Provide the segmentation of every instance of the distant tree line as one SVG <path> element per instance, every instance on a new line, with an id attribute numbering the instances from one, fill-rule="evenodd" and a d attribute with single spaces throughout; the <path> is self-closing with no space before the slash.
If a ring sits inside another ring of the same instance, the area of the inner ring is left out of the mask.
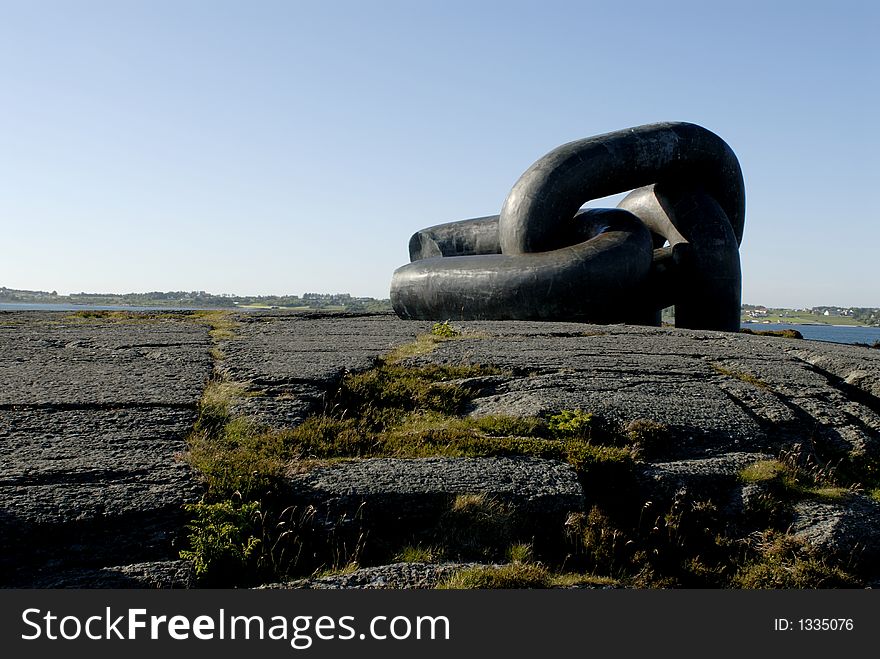
<path id="1" fill-rule="evenodd" d="M 263 306 L 283 308 L 318 309 L 329 309 L 349 311 L 385 311 L 391 309 L 390 300 L 367 297 L 354 297 L 346 293 L 325 294 L 321 293 L 304 293 L 301 297 L 296 295 L 273 295 L 239 296 L 227 294 L 216 295 L 203 291 L 179 291 L 114 294 L 110 293 L 73 293 L 69 295 L 59 295 L 55 292 L 20 290 L 0 287 L 0 302 L 81 304 L 107 306 L 153 306 L 215 308 L 233 308 L 243 306 Z"/>
<path id="2" fill-rule="evenodd" d="M 68 295 L 60 295 L 56 292 L 11 289 L 6 287 L 0 287 L 0 302 L 15 303 L 61 303 L 103 306 L 153 306 L 211 308 L 233 308 L 245 306 L 261 306 L 294 309 L 316 309 L 354 311 L 388 311 L 392 309 L 389 299 L 377 299 L 369 297 L 355 297 L 347 293 L 323 293 L 307 292 L 302 295 L 268 295 L 240 296 L 228 294 L 214 294 L 203 291 L 178 291 L 116 294 L 108 293 L 75 293 Z M 820 306 L 805 311 L 820 316 L 839 316 L 850 317 L 860 324 L 880 326 L 880 308 Z M 760 305 L 741 304 L 743 312 L 763 310 L 776 311 Z M 670 308 L 663 311 L 663 322 L 674 323 L 674 310 Z"/>
<path id="3" fill-rule="evenodd" d="M 823 317 L 844 317 L 853 319 L 857 324 L 876 326 L 880 326 L 880 308 L 861 307 L 817 306 L 815 307 L 795 310 L 806 315 L 810 314 Z M 770 308 L 760 305 L 741 304 L 743 313 L 754 312 L 767 312 L 771 315 L 775 315 L 779 312 L 788 312 L 792 310 L 783 308 Z"/>

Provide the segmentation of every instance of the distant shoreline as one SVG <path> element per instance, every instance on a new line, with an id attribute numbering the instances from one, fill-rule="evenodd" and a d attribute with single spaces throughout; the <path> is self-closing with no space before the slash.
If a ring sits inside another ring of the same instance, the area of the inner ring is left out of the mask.
<path id="1" fill-rule="evenodd" d="M 797 322 L 775 321 L 767 321 L 741 320 L 741 324 L 758 325 L 777 325 L 781 324 L 786 325 L 809 326 L 816 326 L 820 327 L 824 326 L 861 328 L 875 328 L 876 326 L 861 324 L 844 323 L 822 322 Z"/>
<path id="2" fill-rule="evenodd" d="M 0 311 L 112 311 L 116 310 L 123 311 L 197 311 L 201 310 L 210 311 L 233 310 L 236 307 L 202 306 L 152 305 L 126 305 L 96 304 L 65 302 L 47 302 L 43 303 L 25 302 L 0 302 Z"/>

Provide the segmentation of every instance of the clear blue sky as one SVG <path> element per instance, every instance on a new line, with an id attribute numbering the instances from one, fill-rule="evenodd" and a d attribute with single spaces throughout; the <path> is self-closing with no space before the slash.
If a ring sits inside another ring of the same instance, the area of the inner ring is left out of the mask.
<path id="1" fill-rule="evenodd" d="M 512 184 L 535 159 L 564 142 L 630 126 L 666 120 L 695 121 L 725 138 L 741 160 L 747 187 L 747 217 L 742 253 L 745 302 L 788 307 L 827 304 L 880 306 L 880 223 L 875 198 L 880 180 L 880 79 L 880 3 L 872 1 L 584 2 L 371 1 L 349 2 L 142 0 L 0 2 L 0 285 L 65 292 L 193 290 L 236 294 L 330 292 L 386 297 L 392 270 L 408 261 L 407 238 L 422 226 L 498 212 Z"/>

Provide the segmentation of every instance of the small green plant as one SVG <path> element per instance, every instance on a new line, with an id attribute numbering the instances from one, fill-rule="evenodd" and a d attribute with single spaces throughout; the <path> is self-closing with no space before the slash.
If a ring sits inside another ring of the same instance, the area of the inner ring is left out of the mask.
<path id="1" fill-rule="evenodd" d="M 536 417 L 518 417 L 493 415 L 472 419 L 472 422 L 479 431 L 491 437 L 548 437 L 548 429 L 545 421 Z"/>
<path id="2" fill-rule="evenodd" d="M 67 317 L 72 320 L 83 320 L 118 321 L 135 321 L 149 318 L 150 316 L 146 314 L 139 314 L 134 312 L 122 310 L 84 310 L 71 313 Z"/>
<path id="3" fill-rule="evenodd" d="M 169 321 L 186 322 L 190 319 L 190 313 L 181 311 L 143 311 L 109 310 L 86 310 L 73 312 L 65 316 L 65 320 L 76 322 L 89 322 L 137 324 Z"/>
<path id="4" fill-rule="evenodd" d="M 614 579 L 610 577 L 588 574 L 575 573 L 565 572 L 567 573 L 552 574 L 550 580 L 551 587 L 562 588 L 582 588 L 586 587 L 595 588 L 605 588 L 617 586 L 618 582 Z"/>
<path id="5" fill-rule="evenodd" d="M 548 429 L 553 436 L 561 438 L 571 438 L 575 437 L 590 440 L 591 431 L 594 420 L 594 414 L 584 412 L 579 409 L 575 410 L 564 410 L 556 414 L 550 416 L 547 422 Z"/>
<path id="6" fill-rule="evenodd" d="M 189 540 L 191 549 L 180 552 L 181 558 L 193 561 L 197 578 L 206 583 L 240 584 L 246 579 L 246 575 L 253 570 L 260 553 L 260 532 L 257 520 L 259 513 L 259 504 L 255 502 L 237 504 L 229 500 L 216 503 L 201 502 L 187 506 L 187 511 L 195 516 L 189 527 L 190 531 Z"/>
<path id="7" fill-rule="evenodd" d="M 807 489 L 807 495 L 819 500 L 827 502 L 840 502 L 853 493 L 849 488 L 834 486 L 818 486 Z"/>
<path id="8" fill-rule="evenodd" d="M 783 452 L 779 459 L 762 460 L 752 463 L 740 471 L 739 478 L 742 483 L 755 486 L 745 502 L 750 521 L 760 528 L 782 530 L 789 526 L 794 510 L 794 503 L 799 500 L 808 499 L 830 502 L 838 502 L 851 495 L 853 490 L 836 484 L 832 469 L 818 465 L 810 455 L 804 457 L 798 447 L 790 451 Z"/>
<path id="9" fill-rule="evenodd" d="M 781 496 L 772 488 L 762 488 L 752 493 L 744 502 L 744 509 L 752 526 L 757 528 L 783 530 L 789 526 L 794 512 L 793 503 L 789 497 Z"/>
<path id="10" fill-rule="evenodd" d="M 436 589 L 540 589 L 555 588 L 612 587 L 618 585 L 614 579 L 607 577 L 569 572 L 561 573 L 552 572 L 543 565 L 523 561 L 502 565 L 488 565 L 466 569 L 456 573 L 437 584 Z"/>
<path id="11" fill-rule="evenodd" d="M 459 337 L 462 333 L 451 325 L 447 319 L 446 321 L 434 323 L 431 330 L 431 334 L 436 337 L 447 339 Z"/>
<path id="12" fill-rule="evenodd" d="M 575 440 L 567 440 L 562 442 L 563 458 L 572 465 L 581 477 L 582 481 L 591 477 L 598 478 L 600 471 L 608 471 L 606 475 L 610 480 L 625 476 L 624 472 L 629 472 L 633 465 L 632 453 L 629 449 L 614 446 L 594 445 Z M 596 485 L 602 484 L 597 481 Z"/>
<path id="13" fill-rule="evenodd" d="M 414 341 L 399 346 L 387 354 L 383 360 L 385 364 L 393 365 L 398 364 L 408 359 L 425 355 L 432 353 L 437 347 L 442 340 L 438 337 L 431 334 L 426 333 L 424 334 L 419 334 Z"/>
<path id="14" fill-rule="evenodd" d="M 443 342 L 466 337 L 472 339 L 482 339 L 489 336 L 483 333 L 471 332 L 466 334 L 452 326 L 448 320 L 441 322 L 434 323 L 429 333 L 419 334 L 412 342 L 399 346 L 384 356 L 382 361 L 386 364 L 398 364 L 408 359 L 432 353 Z"/>
<path id="15" fill-rule="evenodd" d="M 238 495 L 247 500 L 255 500 L 275 489 L 276 482 L 283 474 L 287 461 L 283 446 L 278 435 L 270 432 L 262 432 L 261 427 L 248 418 L 238 417 L 229 421 L 215 434 L 194 433 L 189 440 L 189 449 L 182 459 L 197 471 L 207 486 L 207 495 L 213 501 Z"/>
<path id="16" fill-rule="evenodd" d="M 360 567 L 358 563 L 353 561 L 337 568 L 327 568 L 316 570 L 311 576 L 315 579 L 319 579 L 347 575 L 356 572 Z"/>
<path id="17" fill-rule="evenodd" d="M 510 546 L 507 551 L 507 558 L 510 563 L 530 563 L 534 561 L 534 549 L 531 543 L 517 543 Z"/>

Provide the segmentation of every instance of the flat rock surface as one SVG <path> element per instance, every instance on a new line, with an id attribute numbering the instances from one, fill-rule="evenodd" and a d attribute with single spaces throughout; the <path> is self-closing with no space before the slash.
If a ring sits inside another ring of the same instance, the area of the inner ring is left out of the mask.
<path id="1" fill-rule="evenodd" d="M 417 334 L 428 331 L 432 323 L 420 321 L 402 321 L 390 314 L 326 314 L 256 313 L 239 316 L 241 324 L 237 329 L 238 338 L 224 343 L 223 348 L 227 355 L 223 365 L 237 380 L 251 382 L 255 387 L 281 391 L 287 385 L 304 385 L 322 390 L 333 386 L 345 372 L 364 370 L 374 365 L 377 358 L 397 347 L 413 340 Z"/>
<path id="2" fill-rule="evenodd" d="M 168 560 L 98 568 L 55 571 L 38 578 L 32 584 L 33 588 L 99 588 L 182 589 L 196 587 L 196 579 L 192 562 L 181 560 Z"/>
<path id="3" fill-rule="evenodd" d="M 97 584 L 122 573 L 117 582 L 133 582 L 124 565 L 177 558 L 172 544 L 183 522 L 183 504 L 199 499 L 200 490 L 186 467 L 174 459 L 185 447 L 185 437 L 194 423 L 197 404 L 211 368 L 207 328 L 189 320 L 140 318 L 114 321 L 81 318 L 65 313 L 17 312 L 0 314 L 0 482 L 3 486 L 0 511 L 0 585 L 25 587 L 54 583 L 62 572 L 120 566 L 95 578 Z M 156 577 L 153 582 L 170 584 L 181 580 Z"/>
<path id="4" fill-rule="evenodd" d="M 200 396 L 209 359 L 207 353 L 207 328 L 192 322 L 168 319 L 140 319 L 113 321 L 77 317 L 63 312 L 0 312 L 0 366 L 4 374 L 0 382 L 0 407 L 107 407 L 192 406 Z"/>
<path id="5" fill-rule="evenodd" d="M 501 564 L 492 564 L 468 562 L 464 563 L 449 562 L 445 563 L 435 563 L 403 562 L 357 569 L 350 572 L 313 577 L 291 581 L 262 585 L 259 589 L 363 589 L 367 590 L 384 589 L 420 589 L 435 588 L 442 582 L 462 571 L 471 569 L 500 568 Z M 569 587 L 607 589 L 613 587 L 606 585 L 582 585 Z"/>
<path id="6" fill-rule="evenodd" d="M 510 370 L 512 375 L 487 378 L 477 384 L 470 414 L 540 415 L 577 407 L 624 422 L 645 418 L 667 425 L 680 440 L 678 457 L 691 458 L 735 451 L 776 452 L 780 446 L 807 440 L 815 432 L 842 450 L 863 449 L 876 444 L 880 429 L 880 350 L 800 340 L 706 331 L 614 325 L 494 321 L 471 321 L 452 324 L 464 333 L 460 338 L 440 343 L 432 353 L 410 359 L 406 363 L 487 364 Z M 256 396 L 242 400 L 237 409 L 274 425 L 296 425 L 309 413 L 320 410 L 344 373 L 371 368 L 379 357 L 430 330 L 431 322 L 400 320 L 390 314 L 336 315 L 267 313 L 243 315 L 239 338 L 224 343 L 224 367 L 233 379 L 248 383 Z"/>
<path id="7" fill-rule="evenodd" d="M 353 514 L 362 503 L 384 506 L 399 517 L 436 501 L 439 508 L 460 494 L 480 494 L 511 505 L 527 514 L 557 515 L 584 508 L 583 492 L 574 470 L 566 463 L 529 457 L 482 458 L 367 459 L 347 461 L 327 467 L 320 467 L 292 478 L 290 482 L 293 489 L 310 500 L 333 501 L 336 508 L 349 508 Z"/>
<path id="8" fill-rule="evenodd" d="M 249 415 L 264 423 L 278 427 L 298 425 L 310 413 L 322 410 L 328 396 L 333 394 L 340 379 L 345 373 L 365 370 L 375 365 L 379 357 L 402 345 L 413 341 L 418 334 L 429 330 L 432 323 L 421 321 L 402 321 L 390 314 L 365 314 L 279 313 L 265 312 L 241 315 L 236 339 L 221 343 L 225 356 L 223 367 L 232 379 L 248 383 L 252 391 L 268 394 L 241 400 L 235 407 L 236 413 Z"/>
<path id="9" fill-rule="evenodd" d="M 791 528 L 794 535 L 825 555 L 832 555 L 845 562 L 876 561 L 880 556 L 880 503 L 863 496 L 851 495 L 841 502 L 831 503 L 816 501 L 806 501 L 798 503 L 795 507 L 795 519 Z"/>
<path id="10" fill-rule="evenodd" d="M 309 578 L 266 585 L 261 587 L 267 589 L 398 589 L 433 588 L 441 581 L 463 570 L 479 566 L 475 563 L 395 563 L 393 564 L 361 568 L 350 572 Z"/>
<path id="11" fill-rule="evenodd" d="M 729 487 L 736 481 L 739 473 L 746 467 L 759 461 L 774 458 L 769 454 L 732 452 L 727 454 L 704 458 L 655 463 L 647 465 L 643 468 L 643 477 L 650 482 L 648 488 L 668 495 L 684 487 L 697 487 L 707 490 Z"/>
<path id="12" fill-rule="evenodd" d="M 402 321 L 389 314 L 314 314 L 271 312 L 236 315 L 235 338 L 216 343 L 195 319 L 146 317 L 114 321 L 73 317 L 65 312 L 0 312 L 0 553 L 0 586 L 134 584 L 187 585 L 187 567 L 178 565 L 175 539 L 182 531 L 184 504 L 200 496 L 194 478 L 175 460 L 195 419 L 197 402 L 214 365 L 248 387 L 251 395 L 239 400 L 235 410 L 276 426 L 298 425 L 310 413 L 323 410 L 344 373 L 372 368 L 381 356 L 430 330 L 431 322 Z M 776 457 L 796 444 L 819 445 L 841 452 L 877 453 L 880 440 L 880 350 L 782 338 L 679 329 L 557 323 L 451 322 L 463 335 L 437 344 L 432 352 L 404 361 L 412 365 L 433 363 L 493 365 L 503 373 L 464 382 L 473 394 L 466 414 L 544 415 L 577 408 L 623 424 L 644 418 L 665 425 L 674 440 L 668 448 L 638 464 L 647 487 L 666 494 L 678 488 L 729 484 L 735 491 L 739 471 L 753 461 Z M 291 488 L 300 495 L 341 511 L 357 502 L 379 502 L 391 516 L 460 494 L 483 493 L 524 509 L 561 511 L 583 500 L 579 485 L 567 465 L 525 458 L 459 459 L 346 461 L 292 477 Z M 873 551 L 877 546 L 876 504 L 863 496 L 837 504 L 800 502 L 792 529 L 807 542 L 830 552 Z M 216 365 L 208 350 L 213 347 L 223 351 Z M 429 583 L 411 574 L 400 582 Z M 402 575 L 418 568 L 397 568 Z"/>
<path id="13" fill-rule="evenodd" d="M 667 425 L 678 439 L 678 457 L 692 458 L 736 451 L 776 453 L 781 446 L 817 437 L 843 450 L 862 450 L 876 446 L 880 435 L 880 400 L 873 394 L 880 381 L 880 350 L 799 340 L 705 331 L 611 325 L 593 326 L 565 323 L 470 322 L 459 326 L 488 337 L 446 341 L 430 354 L 410 361 L 414 363 L 434 362 L 490 364 L 512 370 L 514 375 L 477 393 L 470 413 L 477 415 L 497 414 L 532 415 L 578 408 L 624 422 L 645 418 Z M 826 367 L 836 369 L 837 375 L 813 364 L 827 354 Z"/>
<path id="14" fill-rule="evenodd" d="M 472 393 L 469 415 L 545 415 L 580 408 L 624 425 L 644 418 L 664 425 L 675 439 L 662 455 L 654 455 L 639 467 L 646 497 L 672 500 L 685 489 L 693 497 L 714 499 L 735 517 L 742 514 L 740 472 L 754 462 L 777 458 L 796 445 L 823 446 L 827 453 L 876 453 L 880 445 L 880 351 L 862 347 L 774 337 L 691 330 L 614 325 L 598 326 L 566 323 L 488 322 L 452 322 L 462 336 L 438 343 L 432 352 L 404 360 L 404 364 L 480 364 L 498 367 L 506 373 L 461 381 Z M 328 392 L 344 371 L 368 368 L 380 354 L 429 329 L 429 324 L 386 319 L 339 319 L 330 326 L 278 316 L 257 331 L 261 345 L 285 356 L 280 361 L 258 362 L 242 346 L 239 354 L 250 364 L 237 370 L 270 389 L 280 384 Z M 386 509 L 416 507 L 416 499 L 405 500 L 406 493 L 440 491 L 457 483 L 498 482 L 498 474 L 481 474 L 476 460 L 461 461 L 463 480 L 440 469 L 401 471 L 393 461 L 367 460 L 313 473 L 298 482 L 316 498 L 352 508 L 355 502 L 386 500 Z M 874 553 L 877 531 L 870 502 L 858 507 L 844 504 L 830 511 L 803 503 L 792 527 L 803 540 L 829 554 L 851 553 L 856 564 Z M 340 343 L 339 361 L 327 358 L 326 347 L 334 337 Z M 320 395 L 302 405 L 300 414 L 319 408 Z M 267 410 L 268 401 L 257 399 L 248 403 Z M 318 365 L 299 362 L 316 355 Z M 858 525 L 868 510 L 871 519 Z M 363 342 L 354 336 L 366 331 Z M 308 396 L 289 396 L 302 402 Z"/>

